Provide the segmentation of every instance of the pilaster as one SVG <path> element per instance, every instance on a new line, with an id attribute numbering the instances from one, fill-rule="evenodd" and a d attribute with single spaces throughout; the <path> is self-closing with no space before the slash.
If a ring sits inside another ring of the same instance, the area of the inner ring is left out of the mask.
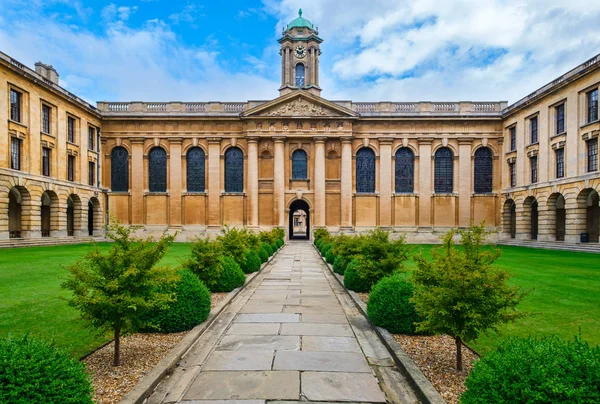
<path id="1" fill-rule="evenodd" d="M 141 138 L 135 138 L 130 140 L 132 145 L 131 168 L 132 172 L 138 175 L 137 179 L 132 175 L 131 194 L 132 224 L 137 225 L 144 224 L 144 178 L 146 178 L 146 173 L 144 173 L 143 152 L 143 148 L 144 140 Z"/>
<path id="2" fill-rule="evenodd" d="M 326 137 L 315 137 L 314 140 L 315 145 L 314 188 L 315 215 L 314 226 L 317 227 L 325 227 L 326 221 L 326 201 L 325 162 L 325 145 Z"/>
<path id="3" fill-rule="evenodd" d="M 211 137 L 206 140 L 208 140 L 208 203 L 207 222 L 209 227 L 220 228 L 220 203 L 221 181 L 220 158 L 220 153 L 221 137 Z"/>
<path id="4" fill-rule="evenodd" d="M 432 166 L 432 139 L 426 138 L 419 138 L 419 200 L 419 216 L 418 228 L 428 228 L 432 226 L 431 208 L 432 190 L 432 174 L 431 170 Z"/>
<path id="5" fill-rule="evenodd" d="M 380 165 L 379 170 L 380 177 L 379 181 L 380 209 L 380 215 L 379 222 L 381 227 L 390 227 L 392 224 L 392 172 L 392 148 L 393 138 L 379 138 L 380 157 L 379 162 Z"/>
<path id="6" fill-rule="evenodd" d="M 274 178 L 273 182 L 274 208 L 274 222 L 276 226 L 285 226 L 285 180 L 284 147 L 285 137 L 274 137 Z"/>
<path id="7" fill-rule="evenodd" d="M 460 227 L 469 227 L 471 220 L 471 194 L 473 177 L 471 168 L 472 162 L 471 152 L 473 139 L 471 138 L 461 138 L 459 141 L 459 170 L 458 183 L 459 187 L 458 191 L 459 197 L 458 204 L 459 202 L 458 213 L 459 213 L 458 222 Z"/>
<path id="8" fill-rule="evenodd" d="M 182 138 L 169 138 L 169 143 L 170 155 L 169 159 L 170 165 L 169 198 L 169 226 L 181 226 L 182 224 L 181 198 L 182 190 Z"/>
<path id="9" fill-rule="evenodd" d="M 258 149 L 258 137 L 249 137 L 248 140 L 248 205 L 249 217 L 248 224 L 252 227 L 258 227 Z"/>
<path id="10" fill-rule="evenodd" d="M 353 205 L 352 196 L 353 183 L 352 166 L 352 137 L 341 137 L 342 146 L 341 155 L 341 227 L 347 229 L 352 228 L 352 203 Z"/>

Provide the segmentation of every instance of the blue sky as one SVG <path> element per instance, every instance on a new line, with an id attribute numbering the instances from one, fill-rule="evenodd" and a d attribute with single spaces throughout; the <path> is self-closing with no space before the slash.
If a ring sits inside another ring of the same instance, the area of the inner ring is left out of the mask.
<path id="1" fill-rule="evenodd" d="M 0 50 L 31 67 L 38 60 L 55 65 L 60 75 L 61 85 L 90 101 L 106 100 L 188 101 L 270 99 L 278 95 L 280 69 L 277 39 L 283 26 L 297 15 L 298 8 L 302 6 L 305 16 L 318 26 L 322 37 L 321 82 L 324 98 L 361 101 L 478 100 L 516 100 L 600 52 L 600 3 L 587 0 L 455 0 L 448 2 L 433 0 L 344 0 L 302 0 L 192 1 L 140 0 L 105 2 L 68 0 L 0 0 Z"/>

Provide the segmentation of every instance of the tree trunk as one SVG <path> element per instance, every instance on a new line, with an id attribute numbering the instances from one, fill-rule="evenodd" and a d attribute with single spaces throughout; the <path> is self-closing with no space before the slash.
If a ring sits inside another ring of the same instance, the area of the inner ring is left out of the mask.
<path id="1" fill-rule="evenodd" d="M 463 370 L 462 365 L 462 341 L 459 335 L 455 337 L 456 349 L 456 368 L 459 372 Z"/>
<path id="2" fill-rule="evenodd" d="M 120 326 L 119 328 L 115 328 L 114 333 L 114 353 L 113 366 L 116 366 L 115 367 L 120 365 Z"/>

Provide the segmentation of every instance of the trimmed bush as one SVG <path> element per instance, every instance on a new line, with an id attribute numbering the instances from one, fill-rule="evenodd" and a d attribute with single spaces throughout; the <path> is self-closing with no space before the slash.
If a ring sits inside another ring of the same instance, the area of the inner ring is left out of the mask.
<path id="1" fill-rule="evenodd" d="M 415 323 L 419 321 L 417 313 L 414 306 L 409 300 L 413 297 L 414 288 L 404 275 L 397 274 L 382 279 L 373 286 L 370 293 L 367 308 L 368 318 L 376 325 L 385 328 L 391 333 L 408 334 L 415 334 Z"/>
<path id="2" fill-rule="evenodd" d="M 320 253 L 321 249 L 323 243 L 323 240 L 319 239 L 315 239 L 314 245 Z"/>
<path id="3" fill-rule="evenodd" d="M 343 264 L 343 258 L 339 256 L 336 256 L 333 263 L 333 271 L 336 273 L 340 275 L 344 275 L 345 267 Z"/>
<path id="4" fill-rule="evenodd" d="M 247 251 L 245 256 L 246 258 L 244 267 L 242 269 L 244 273 L 251 273 L 259 271 L 261 267 L 262 261 L 257 250 L 251 249 Z"/>
<path id="5" fill-rule="evenodd" d="M 270 244 L 270 245 L 272 249 L 274 254 L 278 249 L 278 247 L 276 242 L 274 242 Z"/>
<path id="6" fill-rule="evenodd" d="M 344 275 L 344 283 L 345 287 L 356 292 L 369 292 L 371 288 L 371 283 L 360 277 L 357 270 L 358 265 L 359 265 L 357 260 L 352 260 L 345 270 Z"/>
<path id="7" fill-rule="evenodd" d="M 196 275 L 187 269 L 183 269 L 178 272 L 180 279 L 173 285 L 169 285 L 160 287 L 161 292 L 174 294 L 175 300 L 169 303 L 168 306 L 162 309 L 156 309 L 149 313 L 145 317 L 145 323 L 151 325 L 142 329 L 143 332 L 149 332 L 172 333 L 186 331 L 191 329 L 208 318 L 211 308 L 211 297 L 210 292 L 206 286 L 200 281 Z"/>
<path id="8" fill-rule="evenodd" d="M 272 256 L 274 252 L 273 249 L 270 244 L 266 243 L 262 243 L 261 248 L 264 248 L 266 252 L 267 252 L 269 256 Z"/>
<path id="9" fill-rule="evenodd" d="M 64 352 L 43 341 L 31 338 L 27 335 L 18 338 L 10 336 L 0 339 L 0 402 L 5 403 L 25 404 L 29 403 L 72 404 L 93 404 L 90 377 L 86 372 L 85 364 L 69 356 Z"/>
<path id="10" fill-rule="evenodd" d="M 240 267 L 234 259 L 228 256 L 225 256 L 223 262 L 223 270 L 219 279 L 213 291 L 218 292 L 229 292 L 238 287 L 242 286 L 245 282 L 246 277 L 244 273 Z"/>
<path id="11" fill-rule="evenodd" d="M 223 234 L 217 237 L 217 241 L 222 244 L 224 254 L 234 259 L 241 268 L 245 263 L 245 254 L 249 246 L 248 232 L 244 229 L 240 229 L 233 227 L 224 226 L 222 229 Z"/>
<path id="12" fill-rule="evenodd" d="M 263 263 L 267 262 L 269 258 L 269 255 L 266 249 L 261 245 L 258 251 L 258 254 L 262 262 Z"/>
<path id="13" fill-rule="evenodd" d="M 324 240 L 328 239 L 330 236 L 329 232 L 325 229 L 323 228 L 319 228 L 314 231 L 314 237 L 315 241 L 323 239 Z"/>
<path id="14" fill-rule="evenodd" d="M 284 244 L 285 244 L 283 239 L 279 238 L 281 239 L 278 239 L 276 243 L 277 243 L 278 249 L 284 246 Z"/>
<path id="15" fill-rule="evenodd" d="M 327 263 L 329 264 L 333 264 L 336 258 L 331 247 L 326 254 L 325 257 Z"/>
<path id="16" fill-rule="evenodd" d="M 324 244 L 321 250 L 321 255 L 326 256 L 328 251 L 333 247 L 333 244 L 331 243 L 326 243 L 328 244 Z"/>
<path id="17" fill-rule="evenodd" d="M 461 397 L 461 404 L 495 403 L 600 403 L 600 346 L 591 347 L 579 337 L 572 341 L 561 340 L 557 337 L 542 337 L 544 338 L 508 339 L 497 349 L 488 353 L 476 363 L 465 381 L 467 390 Z"/>
<path id="18" fill-rule="evenodd" d="M 212 240 L 207 239 L 196 239 L 191 245 L 191 255 L 183 263 L 183 267 L 192 271 L 211 291 L 215 291 L 214 287 L 220 279 L 223 268 L 223 261 L 224 257 L 221 243 Z"/>

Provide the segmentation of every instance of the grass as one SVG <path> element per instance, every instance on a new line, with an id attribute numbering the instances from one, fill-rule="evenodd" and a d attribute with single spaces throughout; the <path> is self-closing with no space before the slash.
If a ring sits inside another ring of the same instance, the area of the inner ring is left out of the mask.
<path id="1" fill-rule="evenodd" d="M 510 282 L 530 292 L 518 308 L 531 314 L 514 324 L 502 326 L 502 335 L 491 333 L 482 337 L 471 345 L 482 354 L 499 344 L 505 336 L 546 335 L 555 334 L 568 339 L 579 333 L 594 346 L 600 344 L 600 255 L 503 246 L 503 254 L 497 264 L 516 275 Z M 98 336 L 78 319 L 78 313 L 59 298 L 67 295 L 60 287 L 67 273 L 62 267 L 71 263 L 82 257 L 90 248 L 89 244 L 46 247 L 36 247 L 0 250 L 0 337 L 10 333 L 18 335 L 28 332 L 32 335 L 55 341 L 58 346 L 68 349 L 76 356 L 85 354 L 108 340 L 109 336 Z M 175 243 L 161 263 L 176 266 L 189 251 L 188 244 Z M 425 255 L 430 253 L 432 245 L 422 245 Z M 100 244 L 101 248 L 107 248 L 109 244 Z M 414 262 L 410 262 L 408 267 L 414 267 Z"/>

